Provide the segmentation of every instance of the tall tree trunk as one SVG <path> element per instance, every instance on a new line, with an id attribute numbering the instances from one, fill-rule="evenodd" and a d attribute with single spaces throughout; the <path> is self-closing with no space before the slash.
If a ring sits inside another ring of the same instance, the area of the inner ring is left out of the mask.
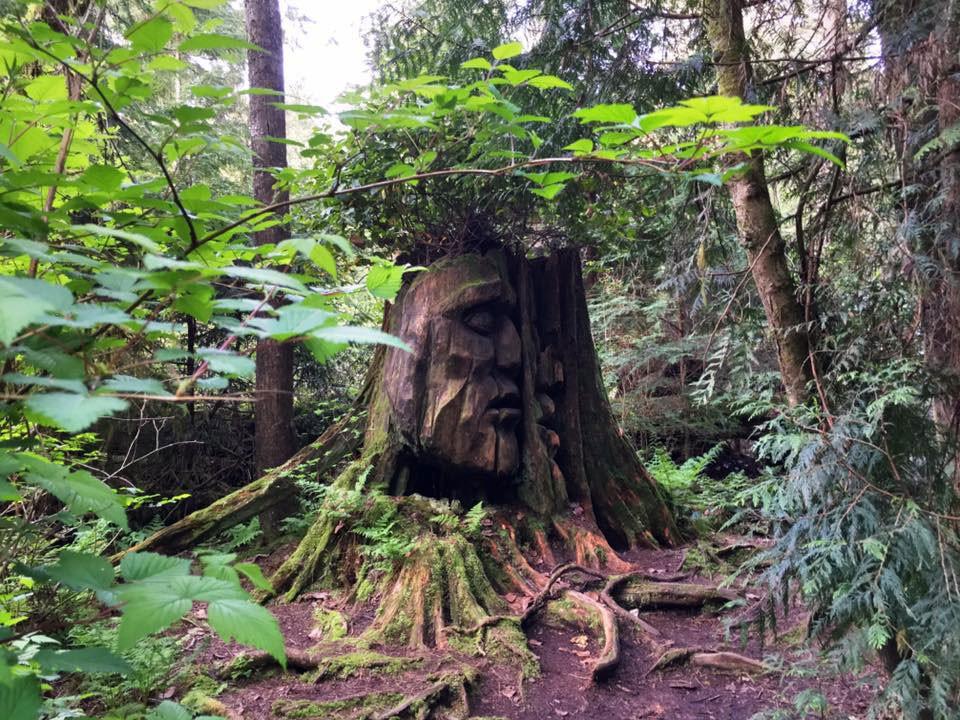
<path id="1" fill-rule="evenodd" d="M 752 274 L 765 311 L 767 322 L 776 339 L 782 380 L 789 404 L 795 405 L 803 402 L 808 396 L 807 384 L 813 379 L 811 343 L 802 305 L 798 299 L 796 286 L 788 265 L 786 251 L 768 189 L 762 156 L 756 153 L 747 158 L 747 169 L 729 183 L 741 242 L 746 251 Z M 703 15 L 717 65 L 719 94 L 747 99 L 751 96 L 752 69 L 744 29 L 741 0 L 705 0 Z"/>
<path id="2" fill-rule="evenodd" d="M 288 191 L 276 189 L 273 170 L 287 167 L 286 146 L 269 138 L 284 138 L 286 134 L 285 113 L 274 104 L 283 101 L 284 86 L 282 25 L 278 0 L 245 0 L 248 40 L 260 48 L 248 52 L 248 76 L 250 87 L 278 91 L 277 95 L 250 95 L 250 127 L 253 156 L 253 194 L 256 200 L 266 205 L 288 199 Z M 293 346 L 271 340 L 260 340 L 256 353 L 256 402 L 255 459 L 258 476 L 267 469 L 282 464 L 296 452 L 296 440 L 293 425 Z M 255 233 L 256 244 L 278 243 L 289 236 L 281 224 Z"/>
<path id="3" fill-rule="evenodd" d="M 895 124 L 902 185 L 913 189 L 904 195 L 905 215 L 903 221 L 918 229 L 915 244 L 917 251 L 933 260 L 936 271 L 922 279 L 920 295 L 924 358 L 927 368 L 942 381 L 941 393 L 933 401 L 932 416 L 946 439 L 956 439 L 960 418 L 960 216 L 960 144 L 955 140 L 960 116 L 960 63 L 957 58 L 960 51 L 960 12 L 955 3 L 942 0 L 877 0 L 875 7 L 881 40 L 889 105 L 898 113 Z M 934 127 L 942 139 L 939 147 L 920 158 L 917 151 L 932 138 L 927 130 Z M 960 456 L 954 462 L 954 483 L 960 488 Z"/>
<path id="4" fill-rule="evenodd" d="M 939 164 L 941 207 L 932 253 L 939 262 L 941 272 L 930 285 L 924 301 L 924 349 L 928 366 L 944 379 L 943 391 L 933 404 L 933 418 L 948 436 L 955 436 L 960 428 L 960 143 L 947 137 L 948 132 L 956 135 L 960 118 L 960 65 L 958 61 L 960 22 L 955 13 L 934 42 L 939 61 L 938 83 L 936 99 L 938 115 L 938 129 L 946 141 Z M 956 463 L 955 477 L 960 487 L 960 462 Z"/>

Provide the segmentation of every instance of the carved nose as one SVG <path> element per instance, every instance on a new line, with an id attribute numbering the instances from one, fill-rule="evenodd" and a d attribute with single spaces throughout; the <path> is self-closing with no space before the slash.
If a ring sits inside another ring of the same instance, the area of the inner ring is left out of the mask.
<path id="1" fill-rule="evenodd" d="M 509 318 L 504 318 L 495 336 L 496 367 L 509 373 L 514 373 L 519 370 L 521 361 L 521 339 L 514 324 Z"/>

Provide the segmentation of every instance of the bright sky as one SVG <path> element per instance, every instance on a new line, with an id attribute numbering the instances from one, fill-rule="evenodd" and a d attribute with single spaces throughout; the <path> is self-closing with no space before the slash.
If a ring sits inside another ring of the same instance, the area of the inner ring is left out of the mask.
<path id="1" fill-rule="evenodd" d="M 366 63 L 366 50 L 361 35 L 365 18 L 375 9 L 384 4 L 385 0 L 281 0 L 285 35 L 285 77 L 288 101 L 315 104 L 331 109 L 337 96 L 353 85 L 364 84 L 371 79 Z M 288 9 L 296 15 L 308 18 L 307 22 L 291 24 Z"/>

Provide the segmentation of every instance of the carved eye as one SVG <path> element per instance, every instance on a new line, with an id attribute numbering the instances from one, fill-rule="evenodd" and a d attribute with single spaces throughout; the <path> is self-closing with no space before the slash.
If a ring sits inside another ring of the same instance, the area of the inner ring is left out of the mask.
<path id="1" fill-rule="evenodd" d="M 488 310 L 479 310 L 468 313 L 463 319 L 466 325 L 476 332 L 485 335 L 489 335 L 494 331 L 496 323 L 496 318 L 492 312 Z"/>

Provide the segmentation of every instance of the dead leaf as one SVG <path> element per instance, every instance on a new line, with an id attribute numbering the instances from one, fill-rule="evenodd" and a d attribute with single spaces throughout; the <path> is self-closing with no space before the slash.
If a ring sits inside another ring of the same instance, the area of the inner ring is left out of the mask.
<path id="1" fill-rule="evenodd" d="M 538 647 L 544 645 L 541 641 L 531 638 L 526 642 L 531 645 L 536 646 Z"/>
<path id="2" fill-rule="evenodd" d="M 589 638 L 585 635 L 578 635 L 571 638 L 570 642 L 582 648 L 586 647 L 589 643 Z"/>

